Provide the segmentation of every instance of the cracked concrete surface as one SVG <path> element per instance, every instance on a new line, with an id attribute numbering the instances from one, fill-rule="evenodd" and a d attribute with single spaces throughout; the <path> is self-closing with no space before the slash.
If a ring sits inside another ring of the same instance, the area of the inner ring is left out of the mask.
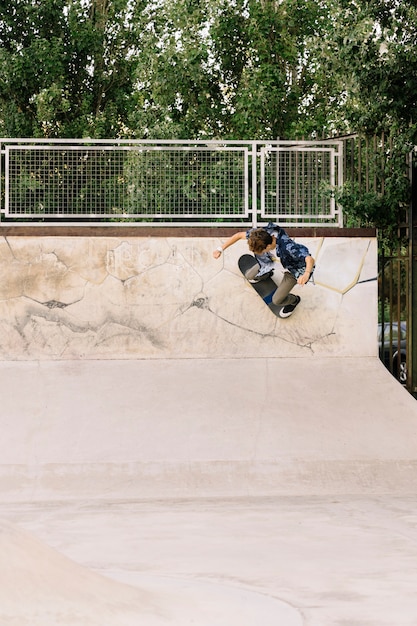
<path id="1" fill-rule="evenodd" d="M 220 241 L 208 238 L 121 238 L 10 237 L 0 239 L 0 360 L 32 359 L 226 358 L 293 356 L 374 356 L 376 328 L 376 240 L 366 238 L 351 239 L 337 238 L 300 239 L 316 259 L 315 282 L 293 290 L 303 298 L 294 316 L 286 320 L 278 320 L 261 301 L 239 272 L 237 262 L 240 255 L 247 252 L 246 242 L 240 242 L 227 250 L 220 260 L 213 260 L 212 253 Z M 277 263 L 275 277 L 283 270 Z"/>

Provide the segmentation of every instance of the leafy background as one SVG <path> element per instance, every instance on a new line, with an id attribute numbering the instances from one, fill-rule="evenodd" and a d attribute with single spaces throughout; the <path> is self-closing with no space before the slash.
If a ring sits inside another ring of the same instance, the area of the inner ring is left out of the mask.
<path id="1" fill-rule="evenodd" d="M 401 214 L 409 199 L 407 157 L 416 142 L 417 56 L 417 10 L 415 2 L 390 0 L 150 0 L 9 0 L 0 2 L 0 126 L 3 137 L 238 139 L 313 139 L 354 134 L 385 137 L 383 149 L 368 155 L 378 184 L 363 186 L 360 180 L 348 180 L 338 198 L 349 220 L 388 229 L 401 220 Z"/>

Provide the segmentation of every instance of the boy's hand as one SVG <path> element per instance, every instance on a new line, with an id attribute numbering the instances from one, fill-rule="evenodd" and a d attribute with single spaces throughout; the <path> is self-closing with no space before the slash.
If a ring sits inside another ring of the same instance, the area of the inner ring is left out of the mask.
<path id="1" fill-rule="evenodd" d="M 310 272 L 308 271 L 307 270 L 304 274 L 297 279 L 297 283 L 300 285 L 305 285 L 308 281 L 310 278 Z"/>

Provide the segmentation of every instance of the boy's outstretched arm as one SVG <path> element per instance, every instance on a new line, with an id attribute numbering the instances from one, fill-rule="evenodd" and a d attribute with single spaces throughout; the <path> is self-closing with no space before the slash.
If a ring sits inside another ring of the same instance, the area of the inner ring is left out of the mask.
<path id="1" fill-rule="evenodd" d="M 246 239 L 246 232 L 238 232 L 233 235 L 229 238 L 220 246 L 213 251 L 213 256 L 216 260 L 220 257 L 224 250 L 238 241 L 242 239 Z"/>

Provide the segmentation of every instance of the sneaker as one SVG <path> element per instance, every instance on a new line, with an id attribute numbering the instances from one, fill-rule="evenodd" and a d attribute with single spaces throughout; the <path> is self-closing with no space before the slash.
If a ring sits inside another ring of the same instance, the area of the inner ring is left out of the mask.
<path id="1" fill-rule="evenodd" d="M 295 296 L 296 300 L 293 304 L 289 304 L 284 306 L 281 310 L 279 314 L 280 317 L 283 318 L 289 317 L 292 314 L 294 310 L 301 300 L 300 296 Z"/>

